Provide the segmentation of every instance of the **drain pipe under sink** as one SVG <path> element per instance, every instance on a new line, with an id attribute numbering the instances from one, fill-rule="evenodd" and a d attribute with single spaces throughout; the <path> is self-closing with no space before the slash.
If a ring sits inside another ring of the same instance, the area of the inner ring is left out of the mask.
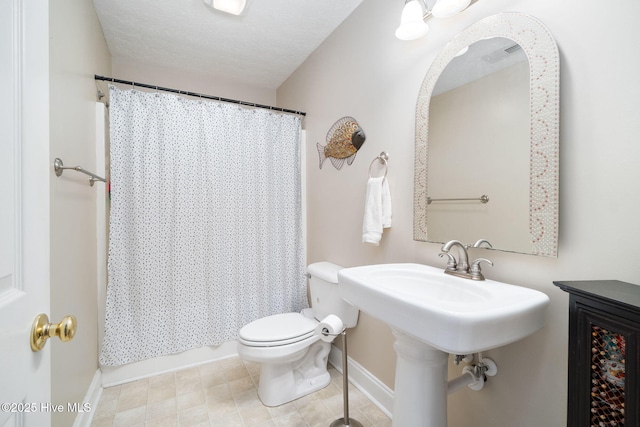
<path id="1" fill-rule="evenodd" d="M 497 366 L 493 360 L 488 358 L 483 358 L 481 353 L 477 353 L 476 357 L 469 358 L 468 356 L 456 356 L 456 364 L 458 364 L 460 360 L 469 361 L 476 359 L 479 361 L 478 362 L 464 367 L 461 375 L 454 379 L 449 381 L 447 390 L 448 394 L 451 394 L 463 387 L 467 386 L 473 390 L 478 391 L 482 389 L 486 380 L 487 380 L 486 376 L 495 376 L 497 373 Z"/>

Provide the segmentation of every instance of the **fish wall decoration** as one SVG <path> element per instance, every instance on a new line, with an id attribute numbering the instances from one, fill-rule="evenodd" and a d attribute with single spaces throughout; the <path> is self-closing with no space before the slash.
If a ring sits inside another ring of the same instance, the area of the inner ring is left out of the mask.
<path id="1" fill-rule="evenodd" d="M 328 132 L 326 139 L 326 145 L 316 144 L 319 156 L 319 167 L 322 168 L 324 161 L 328 158 L 333 166 L 338 170 L 344 165 L 345 159 L 348 165 L 352 164 L 358 151 L 365 141 L 366 137 L 362 129 L 354 118 L 346 116 L 335 122 Z"/>

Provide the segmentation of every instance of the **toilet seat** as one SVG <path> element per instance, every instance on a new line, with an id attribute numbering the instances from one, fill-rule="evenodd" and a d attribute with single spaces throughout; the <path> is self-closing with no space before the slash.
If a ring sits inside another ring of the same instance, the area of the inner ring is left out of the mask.
<path id="1" fill-rule="evenodd" d="M 318 324 L 316 320 L 305 316 L 299 313 L 284 313 L 270 316 L 256 320 L 244 326 L 239 332 L 239 342 L 245 345 L 255 347 L 270 347 L 286 345 L 302 341 L 314 335 L 315 329 Z"/>

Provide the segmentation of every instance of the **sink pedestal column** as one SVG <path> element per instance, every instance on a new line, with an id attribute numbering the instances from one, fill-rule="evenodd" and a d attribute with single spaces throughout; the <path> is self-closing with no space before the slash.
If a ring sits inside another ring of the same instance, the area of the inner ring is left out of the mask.
<path id="1" fill-rule="evenodd" d="M 393 333 L 396 339 L 394 346 L 397 353 L 397 358 L 393 414 L 393 427 L 447 427 L 447 374 L 448 354 L 394 329 Z"/>

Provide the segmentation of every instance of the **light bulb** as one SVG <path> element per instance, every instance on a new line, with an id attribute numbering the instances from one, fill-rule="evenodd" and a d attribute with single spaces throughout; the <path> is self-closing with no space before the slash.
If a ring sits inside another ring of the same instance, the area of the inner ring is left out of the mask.
<path id="1" fill-rule="evenodd" d="M 208 4 L 209 4 L 215 9 L 228 13 L 235 15 L 240 15 L 243 11 L 246 5 L 246 0 L 203 0 Z"/>
<path id="2" fill-rule="evenodd" d="M 467 8 L 470 4 L 472 0 L 438 0 L 434 6 L 431 12 L 434 17 L 439 18 L 445 18 L 453 16 L 457 14 Z"/>
<path id="3" fill-rule="evenodd" d="M 463 55 L 468 52 L 469 48 L 470 47 L 466 46 L 464 47 L 454 55 L 454 57 L 458 57 Z"/>
<path id="4" fill-rule="evenodd" d="M 423 13 L 424 13 L 422 5 L 419 0 L 411 0 L 406 3 L 403 9 L 401 17 L 401 22 L 395 33 L 397 38 L 403 40 L 412 40 L 417 39 L 426 35 L 429 29 L 428 25 L 424 22 Z"/>

